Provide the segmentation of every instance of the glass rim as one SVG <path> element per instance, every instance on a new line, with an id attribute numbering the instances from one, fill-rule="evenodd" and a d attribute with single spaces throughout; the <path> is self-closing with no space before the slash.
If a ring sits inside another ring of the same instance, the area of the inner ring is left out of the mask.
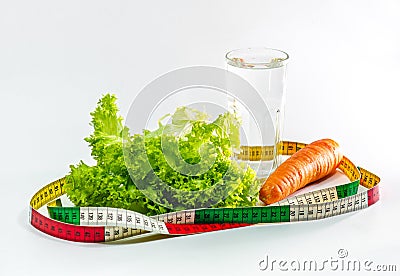
<path id="1" fill-rule="evenodd" d="M 275 48 L 261 47 L 250 47 L 246 48 L 240 48 L 228 51 L 225 56 L 225 59 L 231 63 L 236 64 L 237 62 L 237 58 L 239 57 L 230 57 L 233 53 L 243 51 L 261 50 L 265 51 L 269 51 L 278 53 L 283 54 L 283 57 L 277 57 L 270 60 L 272 61 L 267 62 L 263 61 L 257 62 L 249 62 L 241 60 L 240 59 L 240 63 L 241 67 L 246 68 L 251 68 L 255 66 L 262 66 L 266 68 L 272 68 L 281 67 L 287 64 L 287 63 L 289 59 L 289 55 L 284 51 Z"/>

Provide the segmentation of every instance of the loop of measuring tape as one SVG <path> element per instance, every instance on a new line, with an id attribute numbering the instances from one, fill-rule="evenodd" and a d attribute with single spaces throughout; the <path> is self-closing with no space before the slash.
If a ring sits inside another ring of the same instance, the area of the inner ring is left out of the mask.
<path id="1" fill-rule="evenodd" d="M 374 174 L 362 168 L 355 166 L 347 157 L 343 158 L 338 168 L 349 178 L 350 182 L 346 184 L 318 190 L 285 199 L 272 205 L 234 208 L 208 208 L 179 211 L 150 217 L 130 210 L 106 207 L 62 207 L 60 199 L 64 192 L 65 177 L 57 180 L 40 189 L 31 199 L 29 210 L 29 220 L 34 227 L 47 234 L 62 239 L 80 242 L 104 242 L 118 240 L 147 233 L 170 235 L 184 235 L 229 229 L 259 224 L 278 223 L 313 220 L 321 219 L 356 211 L 369 207 L 379 200 L 379 190 L 378 185 L 380 178 Z M 278 153 L 284 155 L 291 155 L 307 145 L 306 144 L 286 141 L 281 143 Z M 247 147 L 242 150 L 243 154 L 251 155 L 253 159 L 263 160 L 263 149 Z M 47 206 L 49 217 L 37 210 L 43 206 Z"/>

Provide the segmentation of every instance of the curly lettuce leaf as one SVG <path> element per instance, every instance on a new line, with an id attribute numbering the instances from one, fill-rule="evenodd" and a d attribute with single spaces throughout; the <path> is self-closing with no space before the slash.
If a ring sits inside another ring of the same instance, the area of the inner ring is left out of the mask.
<path id="1" fill-rule="evenodd" d="M 94 132 L 84 140 L 89 143 L 93 157 L 98 163 L 94 166 L 89 166 L 82 162 L 70 166 L 71 170 L 67 177 L 66 192 L 71 201 L 77 206 L 103 206 L 123 208 L 140 212 L 149 215 L 164 213 L 172 210 L 151 201 L 136 187 L 129 175 L 123 152 L 122 137 L 129 137 L 128 149 L 133 161 L 130 165 L 129 169 L 134 171 L 137 178 L 153 185 L 158 185 L 163 181 L 175 189 L 190 191 L 198 191 L 212 187 L 216 187 L 207 198 L 202 199 L 205 206 L 211 200 L 219 197 L 219 189 L 231 184 L 234 190 L 224 199 L 218 202 L 214 207 L 223 207 L 250 206 L 255 204 L 257 196 L 255 172 L 249 168 L 246 169 L 231 159 L 232 151 L 239 148 L 239 133 L 240 121 L 236 115 L 228 112 L 221 114 L 214 122 L 209 122 L 209 115 L 197 110 L 185 107 L 178 108 L 174 114 L 165 116 L 170 116 L 170 123 L 162 124 L 160 119 L 159 128 L 153 131 L 144 130 L 142 134 L 129 135 L 129 130 L 123 124 L 123 118 L 118 115 L 118 109 L 115 95 L 106 94 L 99 101 L 95 110 L 91 113 Z M 190 198 L 175 198 L 166 191 L 156 189 L 149 192 L 156 193 L 154 196 L 165 199 L 165 206 L 172 201 L 189 203 L 195 200 Z M 179 173 L 186 164 L 193 165 L 197 169 L 186 174 Z"/>

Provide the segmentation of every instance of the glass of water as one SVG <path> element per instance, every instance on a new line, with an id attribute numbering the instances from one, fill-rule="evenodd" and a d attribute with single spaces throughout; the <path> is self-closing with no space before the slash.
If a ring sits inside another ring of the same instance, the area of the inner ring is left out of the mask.
<path id="1" fill-rule="evenodd" d="M 236 99 L 232 98 L 231 107 L 234 111 L 238 113 L 242 119 L 241 138 L 241 152 L 235 158 L 246 163 L 255 170 L 259 178 L 266 178 L 281 162 L 278 152 L 284 125 L 284 115 L 285 103 L 287 63 L 289 58 L 288 54 L 280 50 L 267 48 L 246 48 L 229 51 L 225 56 L 226 62 L 227 70 L 236 74 L 251 84 L 264 102 L 266 107 L 265 110 L 250 110 Z M 272 126 L 265 124 L 260 125 L 252 119 L 254 113 L 270 118 L 272 122 Z"/>

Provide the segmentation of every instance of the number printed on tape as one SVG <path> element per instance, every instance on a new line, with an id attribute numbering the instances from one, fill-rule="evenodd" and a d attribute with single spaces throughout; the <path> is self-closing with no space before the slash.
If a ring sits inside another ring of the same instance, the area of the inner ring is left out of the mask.
<path id="1" fill-rule="evenodd" d="M 179 211 L 150 217 L 130 210 L 108 207 L 60 207 L 60 198 L 64 193 L 65 177 L 57 180 L 47 185 L 34 194 L 30 201 L 29 215 L 30 223 L 37 229 L 45 233 L 61 239 L 80 242 L 97 242 L 112 241 L 141 235 L 145 233 L 172 235 L 192 234 L 247 226 L 259 223 L 275 223 L 317 220 L 360 210 L 369 207 L 379 200 L 378 184 L 380 180 L 378 176 L 362 168 L 355 166 L 348 158 L 344 157 L 339 167 L 351 182 L 334 187 L 326 188 L 291 197 L 278 202 L 269 206 L 254 206 L 235 208 L 211 208 Z M 254 159 L 264 159 L 272 153 L 273 148 L 266 148 L 242 147 L 241 157 L 249 156 Z M 306 144 L 291 142 L 282 142 L 279 150 L 291 154 L 303 148 Z M 47 217 L 35 211 L 49 203 L 48 210 L 51 217 Z M 359 185 L 364 186 L 359 190 Z"/>

